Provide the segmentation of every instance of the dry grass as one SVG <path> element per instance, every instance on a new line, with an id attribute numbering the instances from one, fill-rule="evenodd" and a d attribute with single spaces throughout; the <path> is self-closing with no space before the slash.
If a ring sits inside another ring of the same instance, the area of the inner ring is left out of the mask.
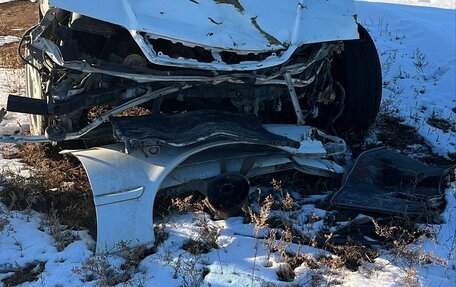
<path id="1" fill-rule="evenodd" d="M 3 209 L 4 208 L 0 208 L 0 233 L 7 227 L 10 222 L 9 219 L 10 219 L 10 215 L 8 211 Z"/>
<path id="2" fill-rule="evenodd" d="M 393 115 L 389 114 L 379 114 L 376 124 L 376 128 L 378 131 L 377 137 L 383 146 L 397 150 L 399 150 L 403 153 L 408 154 L 415 154 L 419 153 L 424 155 L 421 160 L 428 164 L 447 166 L 445 165 L 451 165 L 452 162 L 444 158 L 433 153 L 432 149 L 420 135 L 418 135 L 415 129 L 407 125 L 403 124 L 404 120 Z M 417 146 L 419 146 L 419 150 L 415 150 Z"/>
<path id="3" fill-rule="evenodd" d="M 21 268 L 19 267 L 12 270 L 13 274 L 1 280 L 4 287 L 9 287 L 18 286 L 24 283 L 36 281 L 44 270 L 45 268 L 45 263 L 37 261 L 26 265 L 26 266 Z"/>
<path id="4" fill-rule="evenodd" d="M 58 252 L 63 251 L 67 246 L 79 238 L 73 235 L 73 233 L 60 223 L 57 211 L 52 208 L 47 214 L 43 214 L 41 218 L 41 222 L 40 229 L 46 232 L 54 238 L 56 243 L 56 248 Z"/>
<path id="5" fill-rule="evenodd" d="M 374 250 L 366 246 L 355 244 L 348 243 L 345 245 L 340 246 L 332 245 L 328 245 L 329 249 L 337 255 L 340 259 L 342 264 L 348 269 L 352 271 L 357 271 L 359 267 L 366 262 L 373 263 L 375 258 L 378 257 L 378 253 Z"/>
<path id="6" fill-rule="evenodd" d="M 190 253 L 190 254 L 197 255 L 209 253 L 213 248 L 218 248 L 218 245 L 213 245 L 212 243 L 201 240 L 198 240 L 190 238 L 183 243 L 182 249 Z"/>
<path id="7" fill-rule="evenodd" d="M 441 130 L 445 133 L 452 132 L 456 132 L 456 125 L 448 120 L 440 118 L 433 116 L 435 117 L 428 118 L 427 121 L 428 124 Z"/>
<path id="8" fill-rule="evenodd" d="M 24 66 L 22 60 L 19 56 L 17 51 L 18 47 L 18 43 L 10 43 L 0 47 L 0 67 L 7 68 L 20 68 Z"/>
<path id="9" fill-rule="evenodd" d="M 182 247 L 182 249 L 194 255 L 199 255 L 203 254 L 208 253 L 213 249 L 218 249 L 219 247 L 217 241 L 222 231 L 222 229 L 215 225 L 210 223 L 206 217 L 202 216 L 203 217 L 198 218 L 194 225 L 199 227 L 198 234 L 197 238 L 190 238 L 185 241 Z"/>
<path id="10" fill-rule="evenodd" d="M 205 277 L 209 274 L 209 270 L 206 266 L 206 264 L 201 256 L 202 255 L 196 255 L 184 256 L 184 254 L 181 254 L 176 257 L 173 257 L 172 252 L 168 250 L 160 258 L 160 263 L 163 263 L 173 269 L 173 279 L 181 279 L 181 287 L 200 287 Z"/>
<path id="11" fill-rule="evenodd" d="M 18 152 L 13 152 L 5 150 L 2 151 L 5 158 L 19 158 L 33 168 L 34 173 L 34 177 L 25 177 L 10 173 L 5 177 L 1 178 L 1 184 L 4 188 L 4 192 L 2 192 L 2 201 L 11 209 L 20 210 L 29 209 L 33 209 L 50 216 L 58 216 L 59 222 L 66 225 L 71 229 L 87 228 L 93 236 L 95 233 L 95 209 L 93 203 L 89 182 L 83 169 L 79 162 L 75 159 L 65 155 L 58 155 L 59 148 L 48 145 L 34 144 L 27 144 L 19 147 Z"/>
<path id="12" fill-rule="evenodd" d="M 276 273 L 278 278 L 278 280 L 285 282 L 293 282 L 296 276 L 296 275 L 293 269 L 290 265 L 286 264 L 282 264 L 279 268 Z"/>
<path id="13" fill-rule="evenodd" d="M 114 106 L 108 105 L 104 105 L 96 107 L 95 107 L 89 110 L 88 113 L 87 117 L 90 123 L 91 122 L 95 120 L 102 115 L 107 112 L 114 108 Z M 128 116 L 146 116 L 151 114 L 150 110 L 146 108 L 138 106 L 135 106 L 115 116 L 121 117 Z"/>
<path id="14" fill-rule="evenodd" d="M 38 7 L 37 5 L 26 0 L 19 0 L 21 1 L 16 1 L 0 4 L 0 36 L 5 36 L 9 35 L 14 36 L 21 37 L 23 33 L 38 22 Z M 17 54 L 18 43 L 12 43 L 0 47 L 0 67 L 11 68 L 18 68 L 24 66 Z M 22 11 L 19 14 L 18 11 Z"/>
<path id="15" fill-rule="evenodd" d="M 131 273 L 112 265 L 109 260 L 110 257 L 103 255 L 89 257 L 80 267 L 72 269 L 74 273 L 80 275 L 83 279 L 84 282 L 91 282 L 96 281 L 94 285 L 100 287 L 111 286 L 115 286 L 122 283 L 128 282 L 132 277 Z"/>

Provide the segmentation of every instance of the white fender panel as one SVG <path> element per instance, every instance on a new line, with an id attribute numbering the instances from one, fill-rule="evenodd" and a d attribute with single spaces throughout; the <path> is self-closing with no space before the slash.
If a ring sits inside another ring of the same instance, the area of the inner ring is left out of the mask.
<path id="1" fill-rule="evenodd" d="M 320 159 L 327 156 L 327 152 L 320 141 L 310 139 L 311 128 L 306 126 L 284 125 L 266 125 L 265 128 L 277 134 L 284 135 L 301 142 L 301 147 L 297 149 L 286 147 L 271 147 L 263 146 L 254 152 L 245 152 L 236 146 L 259 146 L 251 143 L 223 140 L 181 147 L 169 147 L 163 146 L 159 154 L 146 157 L 142 151 L 138 150 L 128 154 L 124 153 L 124 144 L 117 144 L 80 151 L 66 151 L 78 158 L 82 163 L 88 175 L 92 189 L 97 215 L 97 253 L 107 252 L 111 253 L 119 250 L 121 242 L 127 246 L 134 247 L 142 244 L 152 245 L 154 241 L 153 212 L 154 201 L 158 191 L 162 188 L 184 183 L 194 179 L 206 179 L 214 177 L 228 171 L 239 172 L 245 158 L 254 155 L 259 155 L 247 175 L 253 176 L 275 172 L 278 166 L 300 169 L 295 165 L 300 165 L 302 169 L 314 174 L 341 173 L 340 167 L 327 160 Z M 226 162 L 227 170 L 223 171 L 220 167 L 220 158 L 227 158 Z M 235 151 L 228 152 L 231 146 Z"/>

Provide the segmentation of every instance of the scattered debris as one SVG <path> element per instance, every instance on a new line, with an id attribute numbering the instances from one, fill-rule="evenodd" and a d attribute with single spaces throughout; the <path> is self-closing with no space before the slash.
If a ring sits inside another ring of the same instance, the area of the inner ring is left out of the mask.
<path id="1" fill-rule="evenodd" d="M 358 158 L 352 170 L 346 177 L 343 187 L 332 195 L 330 201 L 333 207 L 386 214 L 406 215 L 412 217 L 429 216 L 431 211 L 436 211 L 444 202 L 441 184 L 443 176 L 448 167 L 432 167 L 410 158 L 383 148 L 366 151 Z"/>

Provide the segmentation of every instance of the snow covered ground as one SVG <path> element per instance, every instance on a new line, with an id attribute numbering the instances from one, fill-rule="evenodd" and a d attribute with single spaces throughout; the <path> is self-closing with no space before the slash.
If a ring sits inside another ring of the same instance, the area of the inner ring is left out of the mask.
<path id="1" fill-rule="evenodd" d="M 435 152 L 445 157 L 456 152 L 456 86 L 456 14 L 455 10 L 430 7 L 421 7 L 399 4 L 357 2 L 357 9 L 360 16 L 359 20 L 372 34 L 380 52 L 383 69 L 384 85 L 384 93 L 383 104 L 384 112 L 399 116 L 405 124 L 416 128 L 418 134 L 422 136 Z M 456 1 L 433 1 L 440 6 L 447 6 Z"/>
<path id="2" fill-rule="evenodd" d="M 0 68 L 0 107 L 6 108 L 7 98 L 10 93 L 15 94 L 25 94 L 24 87 L 25 83 L 24 78 L 24 71 L 22 70 L 8 69 Z M 28 116 L 24 114 L 12 113 L 8 113 L 3 119 L 3 121 L 0 125 L 0 133 L 11 134 L 15 134 L 29 130 Z"/>
<path id="3" fill-rule="evenodd" d="M 34 282 L 25 283 L 20 286 L 105 286 L 121 280 L 127 274 L 133 277 L 118 286 L 319 286 L 323 285 L 364 286 L 456 286 L 456 183 L 446 190 L 447 207 L 442 215 L 443 224 L 427 226 L 435 233 L 434 239 L 422 238 L 404 251 L 404 256 L 396 259 L 397 251 L 379 249 L 380 256 L 372 263 L 364 263 L 358 271 L 353 272 L 344 267 L 332 268 L 318 259 L 330 256 L 328 252 L 305 245 L 286 244 L 286 250 L 301 253 L 308 256 L 307 262 L 295 269 L 296 279 L 290 283 L 277 280 L 277 271 L 284 267 L 281 256 L 276 253 L 268 255 L 266 248 L 269 243 L 254 238 L 264 234 L 264 230 L 256 230 L 254 224 L 244 224 L 241 217 L 215 222 L 200 212 L 173 216 L 164 221 L 162 227 L 168 236 L 155 253 L 146 257 L 137 266 L 121 256 L 93 256 L 94 241 L 86 231 L 63 231 L 71 240 L 69 245 L 61 249 L 52 234 L 49 219 L 33 211 L 7 211 L 5 206 L 0 203 L 0 281 L 26 266 L 31 266 L 29 272 L 38 274 Z M 413 126 L 437 154 L 447 157 L 456 152 L 456 30 L 455 0 L 392 0 L 372 1 L 357 1 L 360 23 L 364 24 L 373 35 L 381 55 L 384 75 L 384 96 L 382 113 L 388 113 L 401 118 L 404 124 Z M 321 229 L 327 211 L 316 208 L 314 204 L 307 202 L 287 216 L 295 218 L 304 232 L 311 233 Z M 0 69 L 0 106 L 4 106 L 8 92 L 23 93 L 22 71 Z M 192 255 L 181 248 L 190 239 L 201 239 L 201 234 L 212 234 L 219 248 L 200 255 Z M 27 116 L 16 114 L 8 114 L 0 126 L 0 132 L 18 133 L 28 129 Z M 15 160 L 0 159 L 0 168 L 12 170 L 23 175 L 29 175 L 27 167 Z M 449 129 L 436 124 L 440 119 L 449 123 Z M 423 265 L 421 257 L 434 258 Z M 207 274 L 202 282 L 201 274 Z"/>
<path id="4" fill-rule="evenodd" d="M 20 39 L 20 38 L 13 36 L 0 36 L 0 47 L 6 44 L 18 42 Z"/>
<path id="5" fill-rule="evenodd" d="M 399 4 L 415 6 L 423 6 L 441 8 L 452 9 L 456 9 L 456 2 L 452 0 L 363 0 L 361 1 L 369 2 L 386 3 L 395 4 Z"/>

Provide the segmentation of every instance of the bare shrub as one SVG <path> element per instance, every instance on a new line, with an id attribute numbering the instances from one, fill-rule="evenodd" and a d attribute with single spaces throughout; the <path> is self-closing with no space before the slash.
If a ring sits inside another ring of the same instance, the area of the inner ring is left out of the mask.
<path id="1" fill-rule="evenodd" d="M 145 245 L 141 245 L 134 248 L 129 247 L 125 242 L 120 242 L 118 246 L 121 254 L 125 261 L 120 267 L 120 269 L 130 274 L 134 274 L 138 269 L 138 265 L 147 257 L 155 253 L 157 248 L 155 245 L 152 247 L 148 247 Z"/>
<path id="2" fill-rule="evenodd" d="M 261 204 L 259 201 L 260 209 L 258 214 L 253 211 L 251 207 L 248 207 L 246 214 L 251 220 L 254 224 L 255 246 L 254 263 L 252 269 L 252 276 L 251 274 L 252 282 L 252 287 L 255 280 L 255 273 L 257 261 L 258 251 L 259 253 L 260 242 L 259 233 L 264 229 L 268 227 L 268 223 L 269 215 L 271 211 L 271 208 L 274 203 L 274 198 L 270 195 L 268 195 L 265 200 Z"/>
<path id="3" fill-rule="evenodd" d="M 253 223 L 254 223 L 254 231 L 257 236 L 261 230 L 267 228 L 268 226 L 268 221 L 272 206 L 275 202 L 274 198 L 270 195 L 268 195 L 264 201 L 260 204 L 260 209 L 259 213 L 255 213 L 250 206 L 247 211 L 248 211 L 248 215 Z"/>
<path id="4" fill-rule="evenodd" d="M 170 267 L 174 270 L 173 278 L 176 279 L 181 278 L 182 282 L 181 287 L 200 287 L 204 279 L 209 273 L 209 269 L 205 265 L 201 256 L 199 255 L 190 255 L 190 257 L 186 257 L 183 253 L 176 257 L 173 256 L 171 251 L 166 251 L 164 255 L 160 259 L 161 262 Z"/>
<path id="5" fill-rule="evenodd" d="M 373 222 L 375 229 L 376 234 L 385 240 L 385 246 L 394 248 L 397 247 L 404 246 L 408 244 L 416 242 L 420 237 L 424 235 L 428 235 L 430 231 L 418 228 L 418 225 L 409 218 L 405 216 L 393 219 L 388 225 L 380 225 L 375 219 Z"/>
<path id="6" fill-rule="evenodd" d="M 7 212 L 1 208 L 0 209 L 0 232 L 2 232 L 9 223 L 9 216 Z"/>
<path id="7" fill-rule="evenodd" d="M 59 253 L 64 250 L 66 246 L 77 240 L 77 237 L 73 235 L 73 233 L 64 226 L 61 225 L 58 217 L 57 212 L 53 207 L 47 214 L 43 214 L 41 218 L 41 228 L 54 238 L 56 242 L 56 248 Z"/>
<path id="8" fill-rule="evenodd" d="M 184 261 L 181 265 L 181 270 L 180 274 L 182 279 L 182 287 L 200 287 L 204 279 L 207 275 L 209 273 L 209 269 L 200 265 L 202 265 L 200 261 L 196 259 L 192 259 Z"/>
<path id="9" fill-rule="evenodd" d="M 340 257 L 331 255 L 322 255 L 318 257 L 317 260 L 321 263 L 333 270 L 336 270 L 342 268 L 344 265 L 344 263 Z"/>
<path id="10" fill-rule="evenodd" d="M 171 213 L 186 213 L 205 210 L 204 209 L 204 203 L 202 203 L 202 201 L 197 200 L 194 195 L 190 195 L 183 198 L 176 197 L 172 198 L 171 199 L 171 203 L 169 207 L 168 206 L 168 211 Z"/>
<path id="11" fill-rule="evenodd" d="M 285 262 L 289 264 L 293 269 L 299 268 L 302 264 L 306 264 L 308 268 L 316 270 L 320 268 L 320 267 L 317 262 L 313 257 L 311 254 L 303 254 L 299 252 L 293 254 L 288 252 L 287 257 Z"/>
<path id="12" fill-rule="evenodd" d="M 165 224 L 161 223 L 154 226 L 154 235 L 155 239 L 153 248 L 155 253 L 159 246 L 168 239 L 169 235 L 166 231 L 165 228 Z"/>
<path id="13" fill-rule="evenodd" d="M 407 271 L 406 276 L 400 281 L 403 281 L 398 283 L 402 283 L 405 287 L 417 287 L 421 286 L 420 281 L 417 275 L 417 270 L 412 268 L 409 268 Z"/>
<path id="14" fill-rule="evenodd" d="M 4 203 L 11 209 L 19 210 L 32 209 L 48 215 L 53 209 L 57 211 L 59 220 L 63 224 L 67 225 L 71 229 L 87 228 L 93 236 L 95 233 L 95 209 L 92 198 L 91 189 L 84 170 L 77 160 L 68 156 L 58 154 L 60 148 L 49 145 L 27 144 L 19 147 L 18 151 L 13 152 L 2 151 L 4 158 L 20 158 L 26 163 L 33 167 L 34 177 L 25 177 L 12 173 L 6 173 L 0 180 L 0 185 L 5 188 L 0 194 Z"/>
<path id="15" fill-rule="evenodd" d="M 84 282 L 89 282 L 96 281 L 95 286 L 103 287 L 108 286 L 114 286 L 126 282 L 132 278 L 131 274 L 125 270 L 115 267 L 110 264 L 109 259 L 107 255 L 99 255 L 90 257 L 85 261 L 84 261 L 81 267 L 73 268 L 72 272 L 82 277 Z"/>
<path id="16" fill-rule="evenodd" d="M 194 255 L 198 255 L 202 254 L 209 253 L 212 248 L 218 248 L 218 246 L 205 241 L 192 239 L 190 238 L 185 241 L 182 247 L 182 249 Z"/>
<path id="17" fill-rule="evenodd" d="M 198 237 L 195 239 L 190 238 L 185 241 L 182 247 L 184 250 L 194 255 L 198 255 L 210 252 L 211 249 L 218 249 L 219 247 L 217 240 L 220 235 L 222 230 L 216 226 L 209 224 L 208 220 L 205 217 L 201 219 L 195 224 L 199 227 Z"/>
<path id="18" fill-rule="evenodd" d="M 296 275 L 293 269 L 290 265 L 286 264 L 281 264 L 279 268 L 276 273 L 278 277 L 278 280 L 286 282 L 293 282 L 296 276 Z"/>
<path id="19" fill-rule="evenodd" d="M 357 271 L 359 267 L 365 262 L 373 263 L 375 258 L 378 257 L 378 253 L 371 248 L 361 245 L 348 243 L 345 245 L 338 246 L 336 245 L 328 245 L 328 248 L 337 255 L 338 255 L 340 259 L 343 263 L 345 267 L 352 271 Z"/>

